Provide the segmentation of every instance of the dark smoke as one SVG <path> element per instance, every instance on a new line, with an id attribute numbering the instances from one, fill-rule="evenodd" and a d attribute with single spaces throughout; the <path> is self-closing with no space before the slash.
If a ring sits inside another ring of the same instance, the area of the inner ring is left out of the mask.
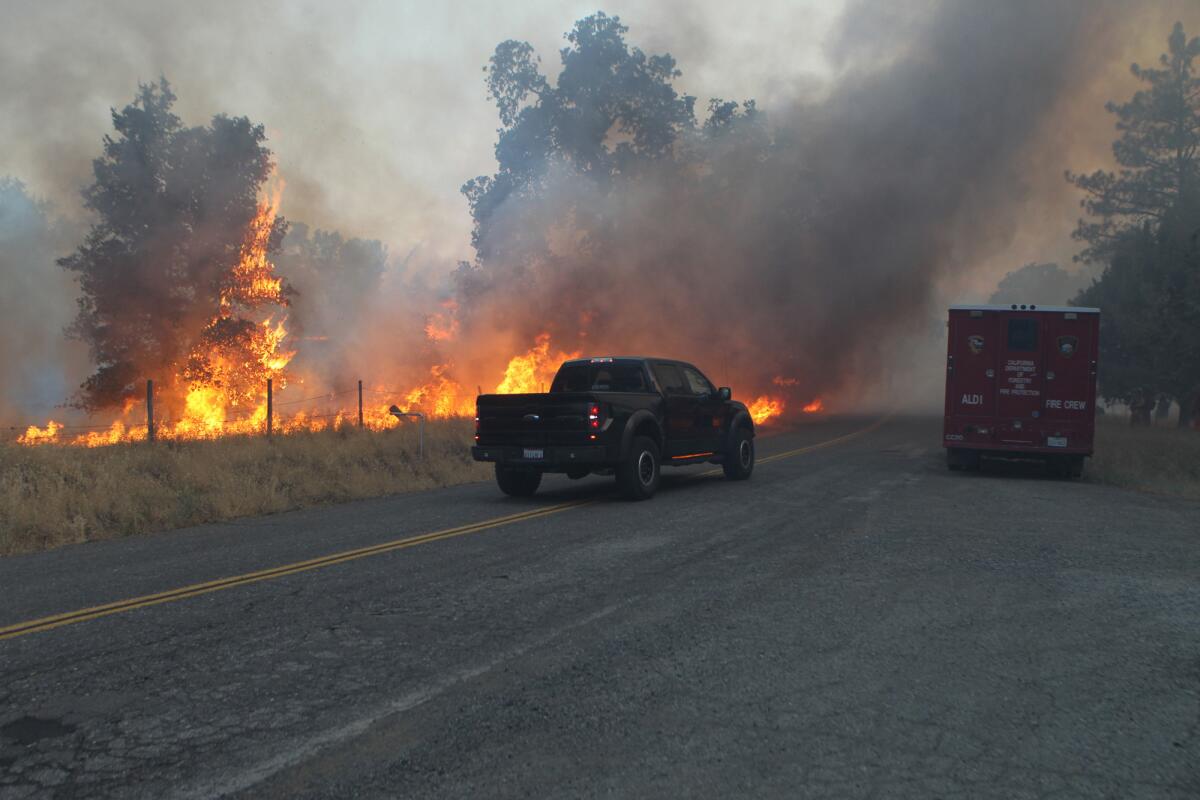
<path id="1" fill-rule="evenodd" d="M 718 104 L 706 123 L 668 127 L 674 138 L 665 154 L 632 148 L 610 132 L 629 125 L 627 104 L 580 103 L 571 113 L 610 133 L 603 154 L 590 154 L 567 137 L 545 98 L 525 97 L 527 115 L 501 132 L 500 168 L 477 205 L 477 270 L 462 275 L 473 331 L 518 329 L 518 339 L 528 340 L 548 327 L 561 345 L 596 353 L 650 351 L 695 359 L 722 380 L 735 380 L 753 391 L 769 390 L 774 376 L 795 379 L 795 399 L 870 387 L 883 368 L 891 339 L 925 320 L 934 287 L 948 272 L 969 269 L 974 255 L 1001 246 L 1012 233 L 1012 214 L 1027 194 L 1013 168 L 1072 79 L 1089 32 L 1087 3 L 957 1 L 939 4 L 936 13 L 887 2 L 854 2 L 832 42 L 831 57 L 845 69 L 824 100 L 756 113 Z M 588 103 L 610 91 L 610 64 L 582 43 L 566 55 L 571 84 Z"/>

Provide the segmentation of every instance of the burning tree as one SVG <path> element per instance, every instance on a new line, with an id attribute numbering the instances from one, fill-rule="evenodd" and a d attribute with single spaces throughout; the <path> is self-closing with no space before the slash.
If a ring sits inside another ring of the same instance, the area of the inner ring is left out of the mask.
<path id="1" fill-rule="evenodd" d="M 237 405 L 257 395 L 265 378 L 278 376 L 289 358 L 279 349 L 285 332 L 281 312 L 291 290 L 274 274 L 267 255 L 277 249 L 288 225 L 276 214 L 278 199 L 262 204 L 258 198 L 274 167 L 263 128 L 244 117 L 215 116 L 207 127 L 185 127 L 171 109 L 176 98 L 165 78 L 140 87 L 134 102 L 111 114 L 116 136 L 105 136 L 103 154 L 93 162 L 94 182 L 82 192 L 86 207 L 98 217 L 82 245 L 59 265 L 77 274 L 81 293 L 79 312 L 69 331 L 88 345 L 97 369 L 80 387 L 76 403 L 89 411 L 119 407 L 135 398 L 140 380 L 157 377 L 169 403 L 185 401 L 194 408 L 206 394 L 209 404 Z"/>

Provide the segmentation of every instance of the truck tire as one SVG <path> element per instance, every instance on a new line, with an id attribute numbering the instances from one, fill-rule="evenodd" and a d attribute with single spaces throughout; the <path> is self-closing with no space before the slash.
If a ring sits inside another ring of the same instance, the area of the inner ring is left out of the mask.
<path id="1" fill-rule="evenodd" d="M 754 441 L 745 428 L 739 428 L 733 432 L 731 449 L 723 455 L 722 468 L 726 478 L 732 480 L 744 480 L 749 478 L 753 471 L 755 463 L 755 452 Z"/>
<path id="2" fill-rule="evenodd" d="M 947 463 L 948 469 L 952 471 L 976 470 L 980 469 L 981 459 L 978 451 L 955 448 L 946 450 Z"/>
<path id="3" fill-rule="evenodd" d="M 1078 479 L 1082 477 L 1084 465 L 1084 456 L 1068 455 L 1066 456 L 1053 456 L 1048 458 L 1047 463 L 1049 476 L 1056 478 L 1066 480 Z"/>
<path id="4" fill-rule="evenodd" d="M 524 470 L 510 467 L 497 463 L 495 467 L 495 473 L 497 484 L 503 493 L 517 497 L 526 497 L 531 496 L 538 490 L 542 477 L 542 472 L 534 470 Z"/>
<path id="5" fill-rule="evenodd" d="M 661 465 L 659 448 L 652 438 L 640 436 L 634 438 L 626 461 L 617 468 L 617 481 L 623 495 L 629 500 L 643 500 L 651 498 L 659 486 Z"/>

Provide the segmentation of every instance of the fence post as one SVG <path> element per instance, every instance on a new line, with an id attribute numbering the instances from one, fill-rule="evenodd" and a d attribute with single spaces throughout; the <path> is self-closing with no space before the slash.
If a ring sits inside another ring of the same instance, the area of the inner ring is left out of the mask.
<path id="1" fill-rule="evenodd" d="M 266 432 L 267 438 L 272 438 L 273 416 L 273 379 L 267 378 L 267 398 L 266 421 Z"/>
<path id="2" fill-rule="evenodd" d="M 361 430 L 364 426 L 363 403 L 363 389 L 362 380 L 360 379 L 357 384 L 358 394 L 358 426 Z"/>
<path id="3" fill-rule="evenodd" d="M 153 402 L 153 380 L 148 378 L 146 388 L 146 403 L 147 425 L 147 438 L 149 442 L 155 442 L 155 428 Z"/>

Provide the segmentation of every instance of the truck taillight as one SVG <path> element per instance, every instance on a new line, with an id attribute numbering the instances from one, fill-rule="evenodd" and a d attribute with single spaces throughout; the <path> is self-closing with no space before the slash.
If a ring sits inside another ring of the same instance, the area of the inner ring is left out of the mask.
<path id="1" fill-rule="evenodd" d="M 593 429 L 598 429 L 600 426 L 600 406 L 597 404 L 592 404 L 589 408 L 588 421 L 589 419 L 589 427 Z"/>
<path id="2" fill-rule="evenodd" d="M 480 419 L 477 415 L 474 419 L 475 425 L 475 430 L 474 439 L 478 442 L 480 438 Z"/>

